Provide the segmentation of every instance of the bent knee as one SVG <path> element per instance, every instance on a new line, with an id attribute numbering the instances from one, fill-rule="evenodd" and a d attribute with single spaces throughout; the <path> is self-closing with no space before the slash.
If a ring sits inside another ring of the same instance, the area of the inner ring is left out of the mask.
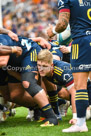
<path id="1" fill-rule="evenodd" d="M 28 81 L 23 81 L 22 84 L 24 88 L 28 88 L 30 84 Z"/>

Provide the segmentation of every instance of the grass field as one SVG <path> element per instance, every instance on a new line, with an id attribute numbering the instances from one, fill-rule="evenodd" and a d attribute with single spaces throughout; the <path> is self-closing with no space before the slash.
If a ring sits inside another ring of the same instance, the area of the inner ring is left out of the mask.
<path id="1" fill-rule="evenodd" d="M 36 121 L 30 122 L 29 123 L 26 119 L 27 113 L 28 112 L 26 108 L 20 107 L 18 108 L 16 108 L 16 115 L 13 117 L 9 117 L 5 122 L 1 123 L 0 124 L 0 136 L 4 135 L 9 136 L 91 136 L 91 120 L 89 120 L 88 119 L 87 124 L 89 131 L 90 132 L 80 133 L 62 133 L 62 129 L 65 128 L 69 127 L 70 125 L 69 126 L 68 122 L 71 117 L 71 113 L 70 109 L 69 109 L 66 117 L 63 117 L 62 121 L 59 121 L 59 125 L 57 126 L 52 127 L 42 128 L 40 126 L 41 123 L 35 122 Z"/>

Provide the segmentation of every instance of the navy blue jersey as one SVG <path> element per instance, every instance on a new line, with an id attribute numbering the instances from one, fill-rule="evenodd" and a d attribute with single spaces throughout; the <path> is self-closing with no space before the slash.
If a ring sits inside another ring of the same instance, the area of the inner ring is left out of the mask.
<path id="1" fill-rule="evenodd" d="M 41 47 L 35 42 L 30 39 L 24 37 L 20 37 L 19 35 L 19 41 L 17 42 L 11 39 L 8 35 L 2 34 L 0 34 L 0 43 L 1 45 L 12 46 L 19 46 L 21 47 L 23 51 L 21 56 L 17 58 L 16 59 L 15 55 L 12 54 L 10 59 L 9 64 L 12 66 L 20 66 L 22 67 L 21 72 L 25 72 L 36 71 L 37 69 L 37 56 L 39 52 L 41 49 Z"/>
<path id="2" fill-rule="evenodd" d="M 59 49 L 60 44 L 59 43 L 57 40 L 52 40 L 49 42 L 51 45 L 51 47 L 50 52 L 54 55 L 55 55 L 59 56 L 62 61 L 63 55 L 63 54 Z M 57 48 L 58 48 L 58 49 L 57 50 Z"/>
<path id="3" fill-rule="evenodd" d="M 48 42 L 52 45 L 51 46 L 50 52 L 54 55 L 55 55 L 59 56 L 62 61 L 63 55 L 63 54 L 60 50 L 59 48 L 60 46 L 59 42 L 56 40 L 51 40 Z M 39 45 L 41 44 L 39 43 L 38 43 Z M 42 47 L 41 47 L 42 49 L 44 48 Z"/>
<path id="4" fill-rule="evenodd" d="M 51 77 L 46 77 L 48 80 L 57 85 L 63 86 L 67 87 L 73 83 L 73 78 L 72 73 L 70 68 L 70 64 L 66 62 L 62 61 L 55 60 L 53 61 L 54 67 L 53 76 Z"/>
<path id="5" fill-rule="evenodd" d="M 59 12 L 70 12 L 71 15 L 70 20 L 70 24 L 72 37 L 73 39 L 79 37 L 89 35 L 91 35 L 91 0 L 58 0 L 58 6 Z"/>
<path id="6" fill-rule="evenodd" d="M 29 51 L 30 53 L 30 50 L 38 45 L 39 44 L 35 44 L 37 43 L 28 38 L 19 36 L 18 39 L 19 37 L 19 41 L 17 42 L 11 39 L 8 35 L 4 34 L 0 34 L 0 43 L 1 45 L 12 46 L 19 46 L 23 49 L 22 56 L 25 56 Z"/>

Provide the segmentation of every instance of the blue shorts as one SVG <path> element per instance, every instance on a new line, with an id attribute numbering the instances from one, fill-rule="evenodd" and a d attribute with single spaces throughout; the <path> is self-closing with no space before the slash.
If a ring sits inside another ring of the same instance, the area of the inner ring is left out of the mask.
<path id="1" fill-rule="evenodd" d="M 2 86 L 7 85 L 8 81 L 8 75 L 6 70 L 4 70 L 6 71 L 2 70 L 2 68 L 0 68 L 0 86 Z"/>
<path id="2" fill-rule="evenodd" d="M 8 83 L 21 83 L 21 81 L 12 76 L 8 74 Z"/>
<path id="3" fill-rule="evenodd" d="M 75 39 L 74 40 L 72 43 L 72 49 L 70 59 L 72 71 L 72 73 L 81 72 L 86 72 L 91 71 L 91 35 L 87 36 L 86 36 Z"/>
<path id="4" fill-rule="evenodd" d="M 16 79 L 16 78 L 12 76 L 7 73 L 7 70 L 2 70 L 4 69 L 0 68 L 0 86 L 3 86 L 8 84 L 9 83 L 19 83 L 22 82 Z"/>

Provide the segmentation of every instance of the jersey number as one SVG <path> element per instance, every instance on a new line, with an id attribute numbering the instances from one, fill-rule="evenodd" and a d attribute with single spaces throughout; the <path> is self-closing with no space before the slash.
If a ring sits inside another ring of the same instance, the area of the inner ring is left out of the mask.
<path id="1" fill-rule="evenodd" d="M 22 46 L 26 46 L 27 50 L 29 51 L 31 48 L 31 42 L 28 43 L 28 40 L 24 39 L 23 38 L 21 42 Z"/>
<path id="2" fill-rule="evenodd" d="M 87 10 L 87 15 L 90 21 L 91 19 L 91 8 Z"/>

